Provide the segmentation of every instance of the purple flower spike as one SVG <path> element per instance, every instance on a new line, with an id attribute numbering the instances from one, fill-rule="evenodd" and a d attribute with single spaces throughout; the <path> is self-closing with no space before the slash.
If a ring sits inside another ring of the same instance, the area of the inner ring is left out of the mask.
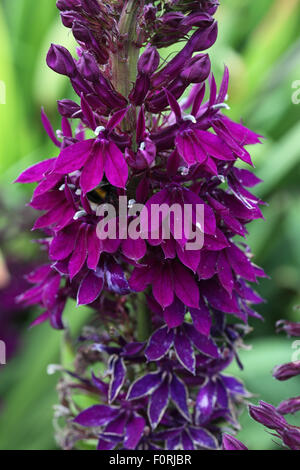
<path id="1" fill-rule="evenodd" d="M 186 450 L 221 449 L 222 429 L 237 430 L 238 410 L 249 394 L 241 382 L 226 374 L 225 369 L 234 360 L 242 367 L 238 354 L 252 317 L 261 318 L 252 306 L 264 301 L 250 285 L 267 275 L 254 264 L 248 247 L 235 239 L 247 238 L 249 222 L 263 217 L 260 207 L 263 202 L 249 191 L 261 181 L 250 170 L 238 168 L 238 159 L 252 166 L 248 145 L 260 144 L 261 136 L 224 115 L 229 85 L 229 71 L 226 66 L 219 87 L 213 75 L 208 50 L 217 39 L 218 26 L 214 18 L 218 0 L 156 2 L 83 0 L 57 0 L 61 20 L 78 43 L 76 60 L 64 46 L 52 44 L 47 55 L 47 64 L 52 70 L 69 78 L 75 98 L 58 100 L 61 128 L 55 132 L 43 109 L 41 122 L 57 151 L 55 155 L 26 169 L 16 180 L 21 183 L 38 183 L 29 206 L 40 212 L 33 229 L 45 232 L 39 242 L 50 261 L 27 276 L 32 287 L 17 298 L 24 306 L 39 305 L 42 309 L 33 326 L 48 320 L 55 329 L 64 329 L 63 315 L 66 303 L 75 300 L 78 316 L 82 305 L 89 306 L 91 315 L 77 341 L 74 365 L 64 373 L 60 387 L 61 406 L 56 413 L 64 412 L 65 429 L 56 437 L 62 448 L 69 449 L 97 441 L 97 450 Z M 279 411 L 264 403 L 250 410 L 256 418 L 271 428 L 291 447 L 297 447 L 298 431 L 287 423 L 281 413 L 298 409 L 298 398 L 280 405 Z M 281 380 L 297 374 L 297 362 L 276 369 L 275 374 Z M 240 442 L 225 434 L 223 448 L 246 449 Z M 280 327 L 292 335 L 297 333 L 296 325 L 281 323 Z M 84 395 L 93 406 L 83 410 L 78 395 Z M 165 58 L 161 49 L 174 45 L 175 54 Z"/>

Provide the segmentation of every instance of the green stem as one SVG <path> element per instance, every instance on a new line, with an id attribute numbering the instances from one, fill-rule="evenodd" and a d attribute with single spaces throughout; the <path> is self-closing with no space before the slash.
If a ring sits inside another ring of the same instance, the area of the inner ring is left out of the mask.
<path id="1" fill-rule="evenodd" d="M 137 64 L 139 56 L 139 47 L 137 47 L 136 42 L 137 35 L 136 28 L 141 2 L 138 0 L 126 0 L 119 22 L 119 28 L 121 45 L 112 60 L 112 81 L 117 91 L 127 98 L 132 87 L 132 83 L 135 82 L 137 73 Z M 136 112 L 132 107 L 123 122 L 123 130 L 132 134 L 135 134 L 136 121 Z"/>
<path id="2" fill-rule="evenodd" d="M 149 310 L 147 306 L 145 295 L 144 293 L 139 293 L 137 296 L 137 339 L 142 342 L 147 340 L 150 337 L 152 329 L 151 326 L 151 319 Z"/>

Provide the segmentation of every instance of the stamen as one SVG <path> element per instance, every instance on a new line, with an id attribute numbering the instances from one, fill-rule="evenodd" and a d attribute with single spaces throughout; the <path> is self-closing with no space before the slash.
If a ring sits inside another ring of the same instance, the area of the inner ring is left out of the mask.
<path id="1" fill-rule="evenodd" d="M 82 210 L 81 210 L 77 212 L 76 212 L 73 218 L 74 220 L 78 220 L 78 219 L 83 217 L 87 215 L 86 211 Z"/>
<path id="2" fill-rule="evenodd" d="M 94 132 L 96 136 L 100 136 L 98 135 L 105 130 L 105 127 L 101 126 L 98 126 L 95 130 Z"/>
<path id="3" fill-rule="evenodd" d="M 197 123 L 197 122 L 196 118 L 192 115 L 185 115 L 184 117 L 183 115 L 183 120 L 186 121 L 191 121 L 193 123 Z"/>

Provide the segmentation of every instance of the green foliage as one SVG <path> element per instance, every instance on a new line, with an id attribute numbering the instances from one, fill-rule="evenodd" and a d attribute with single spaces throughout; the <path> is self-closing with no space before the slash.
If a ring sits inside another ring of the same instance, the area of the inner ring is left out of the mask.
<path id="1" fill-rule="evenodd" d="M 299 320 L 299 310 L 294 308 L 300 301 L 300 254 L 299 231 L 300 197 L 299 188 L 300 166 L 300 105 L 292 104 L 293 82 L 300 79 L 300 46 L 299 31 L 300 5 L 297 0 L 243 0 L 222 0 L 218 15 L 220 30 L 219 38 L 212 50 L 213 69 L 219 81 L 225 64 L 229 66 L 231 74 L 229 101 L 231 108 L 228 115 L 235 119 L 243 119 L 245 124 L 266 137 L 265 143 L 253 153 L 257 174 L 265 181 L 256 192 L 269 203 L 264 210 L 266 221 L 255 222 L 250 232 L 250 242 L 257 263 L 263 265 L 272 280 L 263 281 L 258 289 L 268 302 L 258 310 L 266 318 L 264 323 L 253 321 L 254 332 L 247 342 L 253 344 L 253 349 L 242 354 L 245 370 L 240 375 L 255 395 L 275 404 L 284 398 L 300 392 L 299 380 L 289 382 L 288 387 L 273 380 L 271 374 L 272 366 L 290 359 L 292 341 L 274 337 L 274 322 L 282 317 Z M 47 69 L 44 61 L 49 42 L 61 43 L 73 47 L 70 36 L 60 25 L 54 0 L 41 0 L 33 4 L 32 0 L 2 0 L 0 8 L 0 80 L 6 84 L 6 105 L 0 105 L 0 179 L 1 191 L 10 207 L 22 205 L 29 198 L 30 188 L 10 185 L 20 170 L 39 160 L 56 155 L 56 150 L 46 137 L 40 122 L 40 108 L 43 104 L 56 129 L 59 125 L 55 100 L 71 94 L 66 79 Z M 61 333 L 52 331 L 47 324 L 31 330 L 24 329 L 23 344 L 16 357 L 1 370 L 0 392 L 3 402 L 0 417 L 0 449 L 43 449 L 55 447 L 52 426 L 52 405 L 57 401 L 55 387 L 57 376 L 46 376 L 46 366 L 59 360 Z M 251 421 L 245 413 L 242 419 L 244 429 L 239 436 L 252 448 L 275 448 L 270 436 L 258 424 Z M 64 361 L 68 364 L 72 358 L 72 349 L 66 343 L 62 352 Z M 79 310 L 71 315 L 78 326 L 87 317 Z"/>

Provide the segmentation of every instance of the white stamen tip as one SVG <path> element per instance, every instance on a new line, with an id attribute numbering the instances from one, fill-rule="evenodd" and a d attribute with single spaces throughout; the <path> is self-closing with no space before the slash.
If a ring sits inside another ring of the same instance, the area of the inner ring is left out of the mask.
<path id="1" fill-rule="evenodd" d="M 187 167 L 179 167 L 178 170 L 182 176 L 187 176 L 189 173 L 189 168 Z"/>
<path id="2" fill-rule="evenodd" d="M 230 110 L 230 107 L 225 103 L 219 103 L 214 105 L 213 104 L 212 109 L 225 109 Z"/>
<path id="3" fill-rule="evenodd" d="M 128 208 L 131 209 L 134 205 L 136 202 L 134 199 L 130 199 L 128 202 Z"/>
<path id="4" fill-rule="evenodd" d="M 75 193 L 75 195 L 80 196 L 82 192 L 81 189 L 78 188 Z"/>
<path id="5" fill-rule="evenodd" d="M 63 136 L 63 133 L 59 128 L 57 131 L 56 129 L 56 134 L 57 138 L 61 139 L 65 136 Z"/>
<path id="6" fill-rule="evenodd" d="M 87 215 L 86 211 L 82 210 L 77 212 L 76 212 L 73 218 L 74 220 L 78 220 L 78 219 Z"/>
<path id="7" fill-rule="evenodd" d="M 95 130 L 94 132 L 96 136 L 97 136 L 106 129 L 104 128 L 106 127 L 100 126 L 98 126 Z"/>
<path id="8" fill-rule="evenodd" d="M 142 142 L 139 147 L 139 148 L 141 151 L 145 150 L 146 147 L 145 142 Z"/>
<path id="9" fill-rule="evenodd" d="M 185 115 L 184 117 L 183 115 L 183 120 L 186 121 L 192 121 L 190 122 L 195 123 L 197 122 L 196 118 L 192 115 Z"/>
<path id="10" fill-rule="evenodd" d="M 59 187 L 59 191 L 64 191 L 65 187 L 65 184 L 63 184 Z"/>

